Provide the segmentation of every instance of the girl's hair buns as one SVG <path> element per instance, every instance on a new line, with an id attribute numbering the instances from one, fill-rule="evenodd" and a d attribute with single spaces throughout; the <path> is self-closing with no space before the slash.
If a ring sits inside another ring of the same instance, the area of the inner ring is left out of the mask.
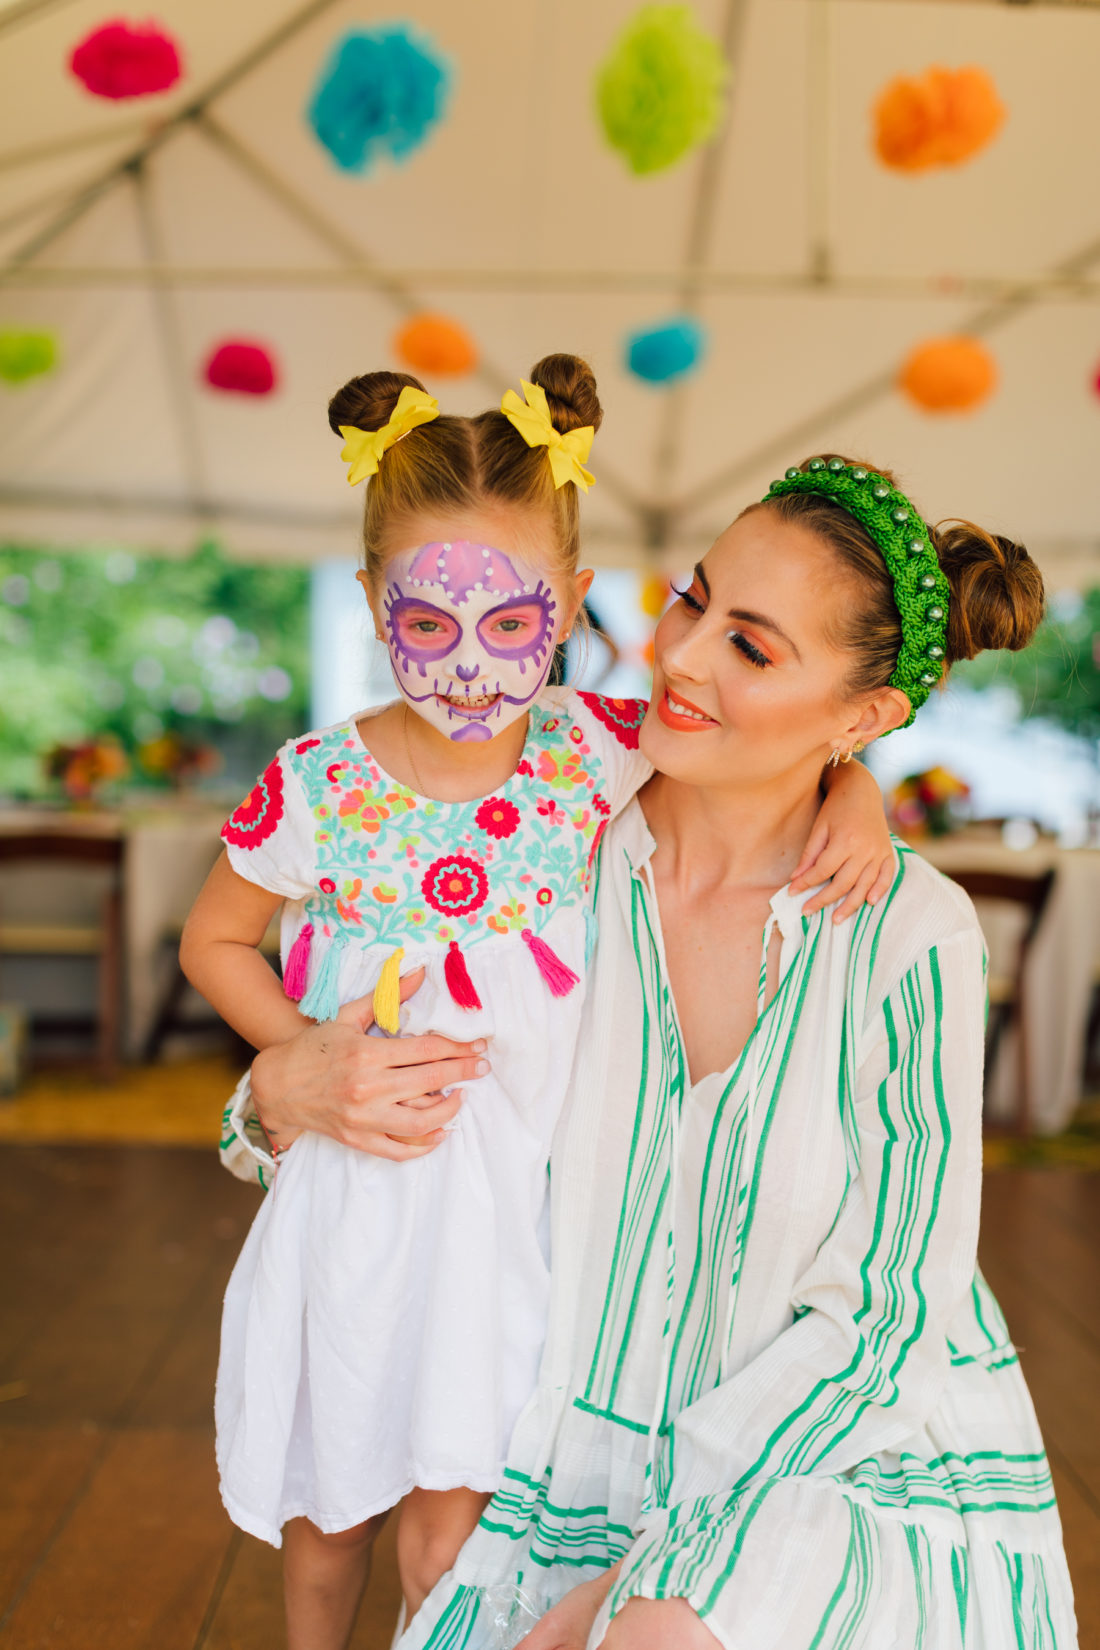
<path id="1" fill-rule="evenodd" d="M 330 399 L 328 410 L 328 421 L 333 432 L 338 435 L 341 426 L 350 426 L 366 431 L 374 431 L 386 424 L 392 415 L 403 388 L 410 387 L 423 391 L 426 387 L 410 375 L 387 371 L 379 371 L 351 379 Z"/>

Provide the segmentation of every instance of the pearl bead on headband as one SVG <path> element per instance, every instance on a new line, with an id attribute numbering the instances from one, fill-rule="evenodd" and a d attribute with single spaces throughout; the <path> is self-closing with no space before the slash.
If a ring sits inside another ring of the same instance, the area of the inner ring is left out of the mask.
<path id="1" fill-rule="evenodd" d="M 835 501 L 865 528 L 882 555 L 893 582 L 895 603 L 901 620 L 902 644 L 889 684 L 907 695 L 912 709 L 903 726 L 908 726 L 944 674 L 950 587 L 942 570 L 927 526 L 908 498 L 879 474 L 836 458 L 827 461 L 821 457 L 811 460 L 806 469 L 788 468 L 783 480 L 773 482 L 763 502 L 797 493 L 816 495 Z"/>

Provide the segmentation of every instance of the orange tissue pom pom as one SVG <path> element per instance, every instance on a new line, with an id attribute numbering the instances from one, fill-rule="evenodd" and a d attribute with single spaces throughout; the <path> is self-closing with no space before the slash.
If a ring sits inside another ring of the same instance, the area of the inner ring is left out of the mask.
<path id="1" fill-rule="evenodd" d="M 474 340 L 463 327 L 444 316 L 426 313 L 416 316 L 400 329 L 394 340 L 395 352 L 402 362 L 415 370 L 431 374 L 458 376 L 469 372 L 477 365 L 478 353 Z"/>
<path id="2" fill-rule="evenodd" d="M 919 78 L 898 77 L 885 87 L 874 106 L 874 147 L 881 162 L 895 170 L 913 172 L 940 166 L 958 165 L 975 155 L 992 140 L 1005 120 L 1006 112 L 991 77 L 979 67 L 964 67 L 954 71 L 933 65 Z"/>
<path id="3" fill-rule="evenodd" d="M 968 411 L 978 406 L 992 394 L 997 384 L 998 374 L 994 357 L 977 341 L 971 337 L 959 336 L 931 340 L 917 347 L 903 364 L 898 380 L 899 388 L 924 411 L 936 413 Z"/>

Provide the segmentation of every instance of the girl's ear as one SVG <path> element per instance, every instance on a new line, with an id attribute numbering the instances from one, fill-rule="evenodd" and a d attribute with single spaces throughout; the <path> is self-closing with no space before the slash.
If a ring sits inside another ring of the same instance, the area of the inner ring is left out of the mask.
<path id="1" fill-rule="evenodd" d="M 374 621 L 375 637 L 378 641 L 384 639 L 383 621 L 379 610 L 376 605 L 368 574 L 365 570 L 361 569 L 356 572 L 356 577 L 363 590 Z"/>
<path id="2" fill-rule="evenodd" d="M 560 635 L 564 635 L 572 630 L 585 599 L 589 591 L 595 575 L 593 569 L 580 569 L 572 577 L 572 599 L 564 609 Z"/>

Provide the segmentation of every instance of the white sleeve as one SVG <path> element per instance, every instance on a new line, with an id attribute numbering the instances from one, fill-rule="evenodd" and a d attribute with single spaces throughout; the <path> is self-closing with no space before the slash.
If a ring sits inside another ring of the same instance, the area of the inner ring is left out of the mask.
<path id="1" fill-rule="evenodd" d="M 256 785 L 225 822 L 221 833 L 232 869 L 243 878 L 288 900 L 303 899 L 316 890 L 314 823 L 291 760 L 293 743 L 283 747 L 258 779 Z"/>
<path id="2" fill-rule="evenodd" d="M 653 772 L 652 766 L 640 752 L 638 738 L 640 727 L 648 707 L 645 699 L 617 699 L 585 691 L 575 690 L 569 693 L 563 708 L 584 733 L 586 742 L 598 758 L 603 772 L 603 783 L 599 791 L 607 807 L 607 818 L 612 819 L 619 814 Z"/>
<path id="3" fill-rule="evenodd" d="M 273 1183 L 276 1167 L 251 1097 L 250 1072 L 246 1071 L 240 1080 L 223 1114 L 219 1153 L 222 1166 L 239 1179 L 260 1185 L 266 1189 Z"/>

